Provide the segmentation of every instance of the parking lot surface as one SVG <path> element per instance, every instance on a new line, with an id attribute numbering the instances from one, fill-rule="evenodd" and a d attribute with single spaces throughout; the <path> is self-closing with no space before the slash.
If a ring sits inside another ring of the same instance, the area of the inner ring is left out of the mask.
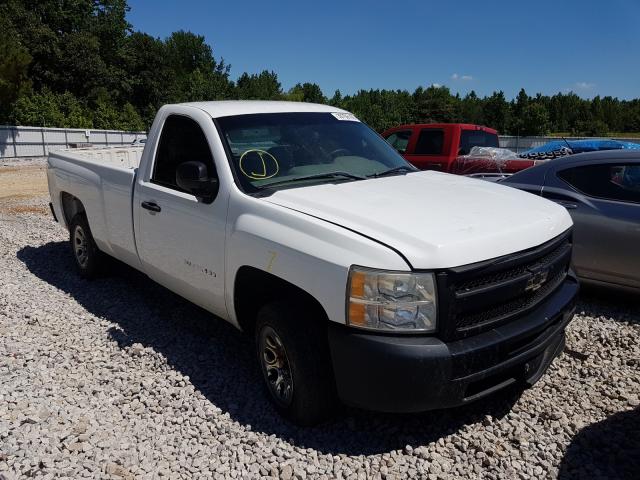
<path id="1" fill-rule="evenodd" d="M 266 399 L 250 341 L 230 326 L 176 296 L 126 266 L 116 265 L 108 276 L 89 283 L 75 275 L 66 232 L 49 217 L 42 162 L 25 167 L 16 163 L 0 167 L 0 478 L 284 478 L 525 478 L 639 478 L 640 470 L 640 302 L 632 297 L 597 291 L 583 292 L 575 319 L 568 329 L 567 349 L 537 385 L 527 391 L 510 390 L 463 408 L 412 415 L 385 415 L 344 408 L 335 421 L 315 428 L 299 428 L 283 422 Z M 11 187 L 18 178 L 26 187 Z"/>

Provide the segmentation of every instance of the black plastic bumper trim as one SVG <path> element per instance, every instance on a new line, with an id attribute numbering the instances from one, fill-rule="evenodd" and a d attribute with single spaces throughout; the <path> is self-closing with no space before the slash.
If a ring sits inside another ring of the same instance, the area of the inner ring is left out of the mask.
<path id="1" fill-rule="evenodd" d="M 522 317 L 485 333 L 448 343 L 431 336 L 408 336 L 365 333 L 332 323 L 327 331 L 338 393 L 344 403 L 366 409 L 390 412 L 414 412 L 458 406 L 481 398 L 516 382 L 533 383 L 539 379 L 564 346 L 564 330 L 574 313 L 578 284 L 574 276 L 570 274 L 561 286 L 542 303 Z"/>

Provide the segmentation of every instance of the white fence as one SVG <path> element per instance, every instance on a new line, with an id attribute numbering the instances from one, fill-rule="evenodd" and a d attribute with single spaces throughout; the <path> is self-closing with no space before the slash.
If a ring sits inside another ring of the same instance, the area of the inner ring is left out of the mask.
<path id="1" fill-rule="evenodd" d="M 544 145 L 546 143 L 553 141 L 562 141 L 562 138 L 556 137 L 527 137 L 507 136 L 501 135 L 499 138 L 500 147 L 509 149 L 518 153 L 524 152 L 524 151 Z M 626 141 L 637 143 L 640 143 L 640 138 L 615 138 L 615 140 Z M 566 140 L 575 140 L 588 139 L 588 137 L 565 137 Z"/>
<path id="2" fill-rule="evenodd" d="M 94 130 L 32 127 L 20 126 L 0 126 L 0 158 L 17 157 L 28 157 L 45 156 L 50 151 L 67 148 L 76 144 L 90 144 L 98 146 L 118 145 L 129 144 L 137 140 L 146 138 L 146 132 L 130 132 L 111 130 Z"/>

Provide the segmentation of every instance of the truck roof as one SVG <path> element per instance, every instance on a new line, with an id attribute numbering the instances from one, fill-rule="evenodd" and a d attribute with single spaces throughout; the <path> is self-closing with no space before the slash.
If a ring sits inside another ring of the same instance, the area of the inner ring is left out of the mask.
<path id="1" fill-rule="evenodd" d="M 204 111 L 214 118 L 237 115 L 264 113 L 310 112 L 344 112 L 346 111 L 333 106 L 311 103 L 287 101 L 264 101 L 242 100 L 230 100 L 226 101 L 216 101 L 194 102 L 183 103 L 178 105 L 195 107 Z"/>

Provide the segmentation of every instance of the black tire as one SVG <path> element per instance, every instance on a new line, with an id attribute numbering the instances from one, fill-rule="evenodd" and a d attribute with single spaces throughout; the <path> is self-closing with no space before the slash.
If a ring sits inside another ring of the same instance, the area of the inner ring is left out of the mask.
<path id="1" fill-rule="evenodd" d="M 100 251 L 96 245 L 93 237 L 86 217 L 84 213 L 78 213 L 72 219 L 69 225 L 71 251 L 73 256 L 77 271 L 80 276 L 86 279 L 92 279 L 98 277 L 102 270 L 104 263 L 104 254 Z"/>
<path id="2" fill-rule="evenodd" d="M 255 332 L 255 341 L 258 360 L 269 396 L 280 414 L 294 423 L 305 426 L 315 425 L 327 419 L 334 413 L 337 402 L 334 377 L 328 348 L 326 326 L 322 319 L 308 318 L 311 309 L 307 306 L 299 306 L 282 302 L 274 302 L 264 306 L 258 313 Z M 281 369 L 275 368 L 274 363 L 268 361 L 272 355 L 274 341 L 268 341 L 268 336 L 277 336 L 284 351 L 285 366 L 280 358 Z M 287 368 L 291 382 L 290 395 L 281 395 L 273 383 L 274 370 L 283 371 L 276 374 L 286 379 Z"/>

